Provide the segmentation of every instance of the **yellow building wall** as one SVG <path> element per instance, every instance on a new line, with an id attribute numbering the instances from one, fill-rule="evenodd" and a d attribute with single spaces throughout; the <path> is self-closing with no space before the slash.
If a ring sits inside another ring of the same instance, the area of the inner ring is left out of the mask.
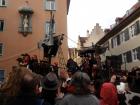
<path id="1" fill-rule="evenodd" d="M 127 51 L 131 50 L 139 46 L 140 46 L 140 35 L 137 35 L 127 41 L 122 43 L 118 46 L 112 49 L 111 44 L 111 40 L 109 40 L 110 42 L 110 51 L 112 55 L 118 55 L 126 52 Z M 140 66 L 140 61 L 134 61 L 136 62 L 126 63 L 126 68 L 127 70 L 131 70 L 134 66 Z M 123 29 L 122 30 L 122 31 L 129 27 L 137 21 L 140 20 L 140 18 L 137 19 L 131 23 L 126 27 Z M 125 64 L 123 64 L 122 67 L 122 69 L 125 69 Z"/>

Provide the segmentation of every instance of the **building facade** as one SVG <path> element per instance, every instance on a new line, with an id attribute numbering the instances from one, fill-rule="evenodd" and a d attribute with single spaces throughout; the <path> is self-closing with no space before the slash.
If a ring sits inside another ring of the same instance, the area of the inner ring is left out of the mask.
<path id="1" fill-rule="evenodd" d="M 140 32 L 140 2 L 137 2 L 132 8 L 128 10 L 124 16 L 120 18 L 116 18 L 116 22 L 114 26 L 107 32 L 103 38 L 96 43 L 97 44 L 108 48 L 108 50 L 110 53 L 110 55 L 113 55 L 118 56 L 118 59 L 121 64 L 121 69 L 126 70 L 130 70 L 135 66 L 140 66 Z"/>
<path id="2" fill-rule="evenodd" d="M 100 25 L 98 24 L 100 23 L 96 23 L 96 24 L 90 33 L 88 30 L 87 33 L 86 37 L 80 37 L 79 35 L 78 41 L 77 48 L 80 49 L 83 47 L 90 47 L 96 43 L 98 41 L 104 36 L 104 32 Z"/>
<path id="3" fill-rule="evenodd" d="M 68 47 L 67 38 L 65 37 L 67 34 L 67 17 L 70 1 L 71 0 L 41 0 L 37 1 L 29 0 L 26 1 L 22 0 L 0 0 L 0 71 L 2 75 L 9 73 L 13 65 L 17 64 L 16 60 L 20 55 L 24 53 L 28 53 L 30 55 L 37 55 L 38 59 L 42 59 L 44 54 L 43 48 L 41 45 L 44 40 L 44 39 L 48 38 L 50 30 L 49 26 L 51 22 L 51 18 L 53 18 L 53 24 L 54 22 L 53 31 L 52 29 L 53 36 L 64 35 L 64 38 L 61 45 L 65 60 L 66 59 L 68 59 Z M 57 55 L 54 57 L 52 57 L 52 62 L 56 60 L 58 61 Z M 3 75 L 2 78 L 4 77 Z"/>
<path id="4" fill-rule="evenodd" d="M 89 54 L 93 53 L 94 55 L 95 51 L 95 47 L 94 49 L 95 42 L 96 44 L 103 36 L 104 38 L 104 34 L 105 34 L 103 30 L 99 24 L 100 23 L 96 23 L 96 24 L 92 30 L 91 31 L 90 33 L 88 29 L 87 32 L 87 33 L 86 37 L 80 37 L 79 35 L 78 39 L 77 48 L 77 54 L 78 52 L 76 59 L 77 63 L 80 64 L 81 63 L 81 59 L 83 59 L 80 57 L 84 56 L 88 55 L 89 52 Z M 86 52 L 86 55 L 85 54 Z"/>

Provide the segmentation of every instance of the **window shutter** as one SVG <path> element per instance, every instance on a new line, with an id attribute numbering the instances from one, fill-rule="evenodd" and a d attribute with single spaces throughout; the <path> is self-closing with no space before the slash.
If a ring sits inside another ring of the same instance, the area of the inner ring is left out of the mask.
<path id="1" fill-rule="evenodd" d="M 50 22 L 46 22 L 46 32 L 45 32 L 48 36 L 49 33 L 49 31 L 50 27 L 49 29 L 50 25 Z"/>
<path id="2" fill-rule="evenodd" d="M 140 61 L 140 47 L 136 48 L 137 50 L 137 59 L 139 59 Z"/>
<path id="3" fill-rule="evenodd" d="M 131 51 L 127 51 L 129 52 L 126 52 L 126 58 L 128 63 L 132 62 L 132 58 Z"/>
<path id="4" fill-rule="evenodd" d="M 140 28 L 139 23 L 140 25 L 139 21 L 137 21 L 134 26 L 135 26 L 134 34 L 137 35 L 138 35 L 139 31 L 140 33 Z"/>
<path id="5" fill-rule="evenodd" d="M 2 56 L 3 52 L 3 43 L 0 43 L 0 56 Z"/>
<path id="6" fill-rule="evenodd" d="M 111 40 L 111 47 L 114 48 L 113 43 L 113 37 Z"/>
<path id="7" fill-rule="evenodd" d="M 3 31 L 4 27 L 4 20 L 0 20 L 0 31 Z"/>
<path id="8" fill-rule="evenodd" d="M 118 63 L 121 64 L 122 64 L 122 54 L 118 55 Z"/>
<path id="9" fill-rule="evenodd" d="M 120 45 L 120 35 L 117 35 L 117 45 Z"/>
<path id="10" fill-rule="evenodd" d="M 129 32 L 128 27 L 124 32 L 125 37 L 125 41 L 129 40 Z"/>
<path id="11" fill-rule="evenodd" d="M 29 27 L 28 32 L 32 32 L 32 26 L 31 15 L 29 18 Z"/>

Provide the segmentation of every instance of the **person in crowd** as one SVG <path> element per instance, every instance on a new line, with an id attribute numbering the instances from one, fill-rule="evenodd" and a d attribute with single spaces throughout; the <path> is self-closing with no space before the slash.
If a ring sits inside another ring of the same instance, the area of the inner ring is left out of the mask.
<path id="1" fill-rule="evenodd" d="M 77 63 L 71 58 L 69 59 L 68 59 L 67 63 L 66 67 L 67 65 L 68 70 L 72 72 L 73 75 L 79 68 Z"/>
<path id="2" fill-rule="evenodd" d="M 60 77 L 58 75 L 59 66 L 58 68 L 58 62 L 54 62 L 53 66 L 52 64 L 53 68 L 53 72 L 58 76 L 56 77 Z"/>
<path id="3" fill-rule="evenodd" d="M 21 66 L 25 66 L 25 67 L 29 68 L 29 64 L 31 59 L 29 54 L 25 53 L 24 55 L 23 64 L 22 62 Z"/>
<path id="4" fill-rule="evenodd" d="M 132 70 L 128 73 L 127 80 L 127 85 L 125 86 L 125 90 L 124 94 L 121 94 L 119 100 L 120 100 L 120 104 L 118 105 L 139 105 L 140 103 L 140 68 L 139 67 L 136 67 L 132 68 Z"/>
<path id="5" fill-rule="evenodd" d="M 117 93 L 117 89 L 115 85 L 116 79 L 116 74 L 112 74 L 111 79 L 110 77 L 110 81 L 107 80 L 102 84 L 100 92 L 100 105 L 119 105 L 118 102 L 119 104 Z"/>
<path id="6" fill-rule="evenodd" d="M 43 104 L 41 105 L 55 105 L 56 104 L 56 100 L 58 92 L 59 85 L 59 81 L 56 74 L 53 72 L 49 72 L 43 79 L 41 83 L 42 87 L 42 96 L 44 100 Z"/>
<path id="7" fill-rule="evenodd" d="M 37 73 L 41 73 L 39 71 L 39 65 L 37 55 L 33 55 L 32 57 L 31 55 L 31 59 L 29 63 L 29 70 L 30 68 L 33 72 Z"/>
<path id="8" fill-rule="evenodd" d="M 89 77 L 86 73 L 78 71 L 79 72 L 77 72 L 73 75 L 71 80 L 70 83 L 70 85 L 74 88 L 70 91 L 72 92 L 68 94 L 60 101 L 62 102 L 59 102 L 59 105 L 99 105 L 99 102 L 97 98 L 92 94 L 91 93 L 90 86 L 90 82 L 91 82 Z"/>
<path id="9" fill-rule="evenodd" d="M 92 55 L 89 61 L 89 67 L 90 67 L 89 71 L 89 75 L 91 79 L 93 79 L 93 75 L 91 74 L 93 74 L 92 69 L 93 71 L 93 66 L 94 68 L 96 64 L 97 66 L 97 61 L 95 59 L 93 55 Z"/>
<path id="10" fill-rule="evenodd" d="M 3 105 L 41 105 L 41 101 L 38 97 L 39 92 L 40 94 L 39 87 L 40 82 L 36 80 L 39 80 L 34 78 L 36 78 L 35 74 L 34 76 L 31 71 L 27 70 L 28 69 L 24 67 L 20 67 L 14 66 L 12 71 L 9 75 L 8 79 L 7 80 L 4 84 L 0 90 L 3 94 L 4 98 L 4 100 L 2 104 Z"/>
<path id="11" fill-rule="evenodd" d="M 82 72 L 84 72 L 88 74 L 89 76 L 90 72 L 89 59 L 88 55 L 87 57 L 86 57 L 82 59 L 82 63 L 80 67 Z M 91 74 L 92 74 L 92 73 L 91 72 Z"/>
<path id="12" fill-rule="evenodd" d="M 69 91 L 68 89 L 72 75 L 73 74 L 69 71 L 65 70 L 61 69 L 63 70 L 60 70 L 60 75 L 59 76 L 61 83 L 60 87 L 62 94 L 63 92 L 65 96 Z"/>
<path id="13" fill-rule="evenodd" d="M 40 73 L 42 76 L 46 76 L 52 69 L 50 64 L 48 58 L 44 57 L 40 62 L 39 67 Z"/>

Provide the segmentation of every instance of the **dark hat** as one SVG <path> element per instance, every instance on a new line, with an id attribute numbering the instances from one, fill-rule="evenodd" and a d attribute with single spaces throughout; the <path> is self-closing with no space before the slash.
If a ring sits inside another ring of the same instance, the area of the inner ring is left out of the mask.
<path id="1" fill-rule="evenodd" d="M 55 73 L 51 72 L 49 72 L 44 78 L 41 83 L 42 87 L 47 90 L 56 90 L 57 89 L 59 85 L 59 81 Z"/>

